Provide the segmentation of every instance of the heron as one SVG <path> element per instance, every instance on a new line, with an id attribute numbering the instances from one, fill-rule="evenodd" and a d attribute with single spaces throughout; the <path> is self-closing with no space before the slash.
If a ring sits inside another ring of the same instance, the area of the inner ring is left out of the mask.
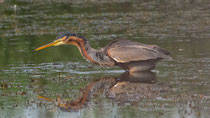
<path id="1" fill-rule="evenodd" d="M 92 48 L 89 42 L 85 37 L 69 32 L 64 32 L 59 34 L 54 42 L 45 45 L 35 49 L 37 51 L 48 47 L 55 46 L 63 45 L 65 44 L 72 45 L 76 46 L 79 50 L 82 56 L 88 61 L 94 64 L 97 64 L 104 67 L 109 67 L 118 66 L 123 69 L 129 72 L 149 71 L 155 68 L 157 62 L 161 60 L 172 60 L 172 59 L 169 55 L 170 53 L 164 49 L 156 45 L 143 44 L 141 43 L 129 40 L 121 39 L 116 39 L 108 43 L 105 47 L 98 49 L 96 49 Z"/>

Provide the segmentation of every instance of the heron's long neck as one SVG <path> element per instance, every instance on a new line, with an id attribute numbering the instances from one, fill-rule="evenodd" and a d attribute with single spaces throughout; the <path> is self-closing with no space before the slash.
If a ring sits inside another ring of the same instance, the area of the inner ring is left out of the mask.
<path id="1" fill-rule="evenodd" d="M 103 48 L 99 50 L 97 50 L 91 47 L 88 41 L 87 41 L 83 43 L 80 43 L 80 47 L 79 45 L 80 51 L 85 58 L 92 63 L 101 65 L 102 66 L 114 66 L 114 61 L 110 59 L 104 51 Z"/>
<path id="2" fill-rule="evenodd" d="M 99 51 L 91 47 L 88 41 L 86 42 L 81 44 L 80 47 L 80 51 L 83 56 L 89 61 L 93 63 L 98 63 L 96 58 L 96 54 L 100 52 Z"/>

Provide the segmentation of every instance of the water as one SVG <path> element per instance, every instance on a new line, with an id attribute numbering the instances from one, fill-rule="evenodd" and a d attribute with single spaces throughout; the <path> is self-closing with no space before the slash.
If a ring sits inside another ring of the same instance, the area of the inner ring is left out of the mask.
<path id="1" fill-rule="evenodd" d="M 0 113 L 2 118 L 17 118 L 21 117 L 34 118 L 38 117 L 42 118 L 49 117 L 59 118 L 68 117 L 154 117 L 161 117 L 165 118 L 172 117 L 198 117 L 205 118 L 210 116 L 209 112 L 210 108 L 210 88 L 209 84 L 210 56 L 210 26 L 210 13 L 209 8 L 210 2 L 207 0 L 181 0 L 165 1 L 161 0 L 143 1 L 135 0 L 131 1 L 127 0 L 120 1 L 114 0 L 101 1 L 89 0 L 84 1 L 64 0 L 60 1 L 52 0 L 45 1 L 39 0 L 34 1 L 26 0 L 5 0 L 0 5 L 0 93 Z M 140 80 L 125 74 L 120 68 L 103 68 L 87 63 L 79 53 L 78 49 L 73 46 L 66 46 L 52 47 L 36 52 L 33 50 L 40 46 L 53 41 L 58 34 L 65 31 L 70 31 L 82 35 L 88 39 L 94 48 L 104 47 L 110 40 L 121 38 L 132 40 L 148 44 L 155 44 L 168 50 L 173 58 L 173 61 L 160 62 L 152 74 L 144 74 L 136 75 Z M 85 103 L 80 105 L 76 110 L 63 109 L 59 103 L 71 100 L 74 101 L 84 97 Z M 54 102 L 39 98 L 38 96 L 43 96 L 54 100 Z M 85 92 L 89 93 L 85 98 Z M 62 101 L 57 100 L 59 97 Z"/>

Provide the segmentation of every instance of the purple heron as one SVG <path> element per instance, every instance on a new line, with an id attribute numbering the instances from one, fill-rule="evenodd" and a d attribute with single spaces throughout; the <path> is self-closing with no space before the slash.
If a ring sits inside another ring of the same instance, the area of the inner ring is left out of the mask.
<path id="1" fill-rule="evenodd" d="M 80 51 L 83 57 L 90 62 L 94 64 L 98 64 L 102 66 L 107 66 L 111 67 L 114 66 L 118 66 L 122 68 L 127 71 L 133 72 L 140 71 L 148 71 L 154 69 L 156 64 L 158 61 L 163 59 L 167 60 L 171 60 L 173 59 L 169 56 L 169 52 L 164 49 L 163 49 L 156 45 L 149 45 L 136 42 L 128 40 L 114 40 L 104 47 L 98 50 L 95 49 L 90 46 L 89 41 L 85 38 L 81 36 L 69 32 L 65 32 L 58 35 L 58 36 L 54 42 L 47 44 L 36 49 L 36 51 L 52 46 L 65 45 L 63 44 L 75 45 Z"/>

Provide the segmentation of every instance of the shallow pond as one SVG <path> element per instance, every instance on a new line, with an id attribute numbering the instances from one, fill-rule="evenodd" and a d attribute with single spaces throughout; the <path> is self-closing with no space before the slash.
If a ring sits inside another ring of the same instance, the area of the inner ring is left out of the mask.
<path id="1" fill-rule="evenodd" d="M 45 1 L 39 0 L 0 0 L 0 112 L 1 118 L 56 118 L 79 117 L 86 118 L 93 117 L 97 118 L 118 117 L 120 118 L 125 117 L 165 117 L 163 118 L 199 117 L 203 118 L 210 117 L 210 72 L 210 13 L 209 8 L 210 2 L 207 0 L 175 0 L 171 1 L 157 0 L 153 0 L 149 1 L 145 0 L 121 0 L 123 1 L 113 0 L 100 1 L 94 0 L 60 0 L 62 1 L 50 0 Z M 33 50 L 40 46 L 53 41 L 58 33 L 65 31 L 70 31 L 82 35 L 88 39 L 93 47 L 97 48 L 105 46 L 109 41 L 121 38 L 148 44 L 155 44 L 168 50 L 173 58 L 173 61 L 163 61 L 157 64 L 156 69 L 150 73 L 139 73 L 135 75 L 129 75 L 119 68 L 104 68 L 90 64 L 84 60 L 75 46 L 62 46 L 49 48 L 36 52 Z"/>

